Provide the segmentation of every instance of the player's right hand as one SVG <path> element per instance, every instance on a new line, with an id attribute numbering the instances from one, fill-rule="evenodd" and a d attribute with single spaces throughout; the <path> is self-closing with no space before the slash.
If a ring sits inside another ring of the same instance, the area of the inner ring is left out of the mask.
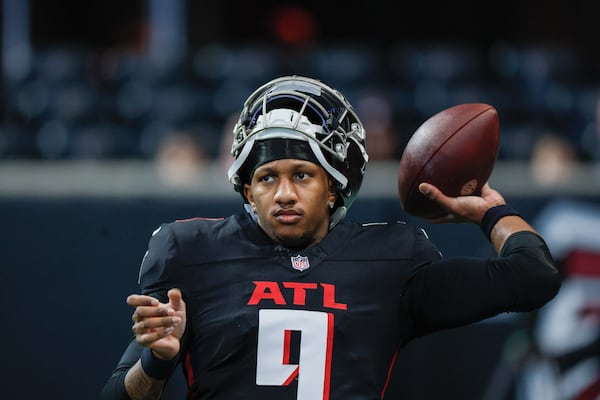
<path id="1" fill-rule="evenodd" d="M 133 322 L 132 330 L 138 343 L 144 346 L 151 348 L 157 357 L 166 360 L 172 359 L 176 356 L 180 349 L 180 340 L 185 329 L 186 321 L 186 306 L 179 289 L 172 289 L 168 291 L 169 302 L 165 304 L 150 296 L 134 294 L 127 297 L 127 304 L 135 308 L 132 318 Z"/>
<path id="2" fill-rule="evenodd" d="M 448 212 L 448 214 L 438 218 L 428 219 L 428 222 L 436 224 L 439 223 L 470 223 L 479 224 L 484 214 L 489 208 L 506 203 L 502 195 L 497 191 L 491 188 L 488 182 L 482 188 L 480 196 L 465 196 L 451 197 L 447 196 L 437 187 L 428 183 L 421 183 L 418 188 L 426 197 L 435 202 Z"/>

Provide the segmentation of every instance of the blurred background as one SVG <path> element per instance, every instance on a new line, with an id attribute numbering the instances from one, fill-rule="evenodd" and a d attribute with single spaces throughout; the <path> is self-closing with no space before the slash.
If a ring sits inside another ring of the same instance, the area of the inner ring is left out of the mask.
<path id="1" fill-rule="evenodd" d="M 600 395 L 600 218 L 600 50 L 596 42 L 600 2 L 513 0 L 488 5 L 466 0 L 441 4 L 370 2 L 129 0 L 93 2 L 69 0 L 1 0 L 0 205 L 0 289 L 8 314 L 0 339 L 5 346 L 0 376 L 0 397 L 10 399 L 95 399 L 130 338 L 130 313 L 124 298 L 137 290 L 137 270 L 151 233 L 161 222 L 194 216 L 225 216 L 241 210 L 241 199 L 226 180 L 231 128 L 246 97 L 260 85 L 279 75 L 300 74 L 324 80 L 344 93 L 366 125 L 371 160 L 362 192 L 349 214 L 356 220 L 412 219 L 401 211 L 396 192 L 397 164 L 407 140 L 423 121 L 443 109 L 467 101 L 489 103 L 498 109 L 501 125 L 501 145 L 491 183 L 547 237 L 569 289 L 537 314 L 507 315 L 416 341 L 401 355 L 386 399 L 430 399 L 442 397 L 468 399 L 598 399 Z M 415 220 L 426 228 L 445 255 L 490 255 L 492 250 L 476 226 L 431 226 Z M 165 398 L 182 398 L 181 382 L 173 381 Z"/>

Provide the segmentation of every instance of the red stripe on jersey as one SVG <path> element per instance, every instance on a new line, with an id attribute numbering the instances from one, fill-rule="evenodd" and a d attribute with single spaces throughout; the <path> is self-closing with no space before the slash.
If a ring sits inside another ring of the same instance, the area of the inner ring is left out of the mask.
<path id="1" fill-rule="evenodd" d="M 282 363 L 287 366 L 290 362 L 290 356 L 291 336 L 291 331 L 289 330 L 285 330 L 284 333 L 284 342 L 283 347 L 284 345 L 283 358 Z"/>
<path id="2" fill-rule="evenodd" d="M 326 355 L 325 365 L 324 380 L 324 391 L 323 400 L 329 400 L 330 392 L 331 367 L 332 357 L 332 351 L 334 335 L 334 317 L 333 313 L 328 313 L 328 331 Z"/>
<path id="3" fill-rule="evenodd" d="M 398 352 L 396 352 L 393 357 L 388 370 L 388 374 L 383 388 L 380 396 L 383 400 L 386 391 L 390 382 L 393 369 L 394 366 L 398 355 Z"/>
<path id="4" fill-rule="evenodd" d="M 299 367 L 298 365 L 290 375 L 286 381 L 281 385 L 286 386 L 287 386 L 292 382 L 295 380 L 298 375 L 299 371 Z"/>
<path id="5" fill-rule="evenodd" d="M 186 353 L 186 355 L 184 361 L 185 363 L 186 377 L 188 388 L 191 388 L 194 382 L 193 367 L 192 369 L 191 358 L 190 353 Z M 188 395 L 192 394 L 188 391 Z"/>

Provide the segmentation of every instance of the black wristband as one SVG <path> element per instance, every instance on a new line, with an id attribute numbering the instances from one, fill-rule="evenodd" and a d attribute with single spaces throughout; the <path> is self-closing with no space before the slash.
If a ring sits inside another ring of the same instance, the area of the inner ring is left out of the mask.
<path id="1" fill-rule="evenodd" d="M 480 227 L 489 240 L 491 238 L 491 232 L 493 228 L 500 218 L 513 215 L 516 216 L 521 216 L 518 212 L 509 206 L 505 204 L 504 205 L 500 205 L 489 208 L 485 213 L 480 223 Z"/>
<path id="2" fill-rule="evenodd" d="M 161 380 L 168 378 L 171 374 L 178 360 L 178 355 L 171 360 L 162 360 L 156 357 L 150 348 L 146 347 L 143 350 L 141 357 L 141 365 L 145 373 L 149 376 L 154 379 Z"/>

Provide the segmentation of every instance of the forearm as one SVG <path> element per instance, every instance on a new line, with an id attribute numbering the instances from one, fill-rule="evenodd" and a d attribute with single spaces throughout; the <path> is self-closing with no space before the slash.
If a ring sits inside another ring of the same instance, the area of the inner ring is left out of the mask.
<path id="1" fill-rule="evenodd" d="M 413 279 L 405 297 L 410 302 L 414 319 L 420 323 L 415 328 L 415 335 L 421 335 L 442 329 L 464 325 L 505 312 L 517 311 L 524 312 L 539 308 L 554 297 L 560 286 L 560 278 L 549 251 L 540 236 L 522 226 L 515 231 L 506 227 L 510 233 L 502 241 L 502 248 L 498 258 L 488 259 L 466 257 L 446 259 L 433 263 L 430 267 L 420 270 Z"/>
<path id="2" fill-rule="evenodd" d="M 561 285 L 561 278 L 549 249 L 541 236 L 534 231 L 519 230 L 510 234 L 501 249 L 497 260 L 498 266 L 502 266 L 506 261 L 511 266 L 512 274 L 512 279 L 515 283 L 515 300 L 514 307 L 508 311 L 531 311 L 544 305 L 556 295 Z"/>
<path id="3" fill-rule="evenodd" d="M 508 215 L 498 220 L 492 229 L 490 235 L 490 242 L 498 254 L 500 253 L 507 239 L 513 234 L 517 232 L 526 231 L 537 233 L 534 228 L 521 217 L 516 215 Z"/>
<path id="4" fill-rule="evenodd" d="M 164 387 L 166 381 L 165 379 L 161 380 L 154 379 L 147 375 L 142 368 L 141 361 L 138 361 L 127 373 L 125 377 L 125 389 L 132 400 L 146 400 L 159 399 Z"/>
<path id="5" fill-rule="evenodd" d="M 117 366 L 114 370 L 111 376 L 102 389 L 100 399 L 103 400 L 116 400 L 159 399 L 166 380 L 153 379 L 142 368 L 141 361 L 145 348 L 141 346 L 134 340 L 132 340 L 122 356 Z"/>

